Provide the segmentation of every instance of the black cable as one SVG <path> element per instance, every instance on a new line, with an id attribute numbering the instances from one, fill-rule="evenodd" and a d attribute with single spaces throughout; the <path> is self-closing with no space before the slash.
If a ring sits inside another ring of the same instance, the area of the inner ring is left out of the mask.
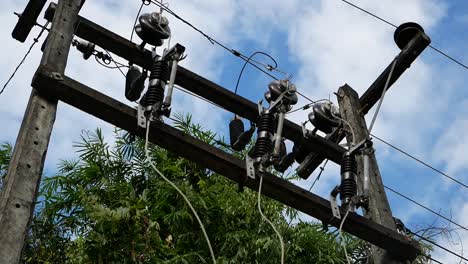
<path id="1" fill-rule="evenodd" d="M 320 178 L 329 160 L 327 159 L 326 159 L 324 164 L 321 168 L 320 166 L 320 171 L 319 173 L 310 187 L 308 191 L 310 192 L 312 188 L 313 188 L 316 183 Z"/>
<path id="2" fill-rule="evenodd" d="M 43 33 L 47 28 L 47 27 L 50 22 L 45 22 L 47 23 L 43 26 L 42 26 L 41 30 L 37 36 L 37 37 L 33 39 L 33 42 L 24 56 L 13 72 L 12 74 L 4 85 L 1 91 L 0 90 L 0 95 L 3 94 L 3 93 L 8 85 L 15 75 L 19 69 L 25 61 L 28 56 L 32 50 L 33 48 L 39 40 Z"/>
<path id="3" fill-rule="evenodd" d="M 147 5 L 151 4 L 151 1 L 146 0 L 142 0 L 142 3 L 138 11 L 135 19 L 134 22 L 132 29 L 131 35 L 130 37 L 130 41 L 134 40 L 133 39 L 133 36 L 135 31 L 135 27 L 136 25 L 141 12 L 144 5 L 149 6 Z"/>
<path id="4" fill-rule="evenodd" d="M 199 33 L 210 41 L 211 42 L 209 43 L 216 44 L 224 49 L 229 52 L 245 61 L 247 61 L 247 57 L 238 51 L 235 50 L 230 48 L 213 38 L 208 35 L 201 30 L 196 27 L 192 24 L 178 15 L 169 8 L 160 3 L 151 0 L 151 4 L 152 3 L 164 10 L 173 16 Z M 250 64 L 257 69 L 270 77 L 275 80 L 278 80 L 278 78 L 264 70 L 258 66 L 253 63 L 249 61 L 248 63 Z"/>
<path id="5" fill-rule="evenodd" d="M 454 178 L 439 170 L 425 162 L 408 153 L 384 140 L 372 134 L 370 135 L 375 138 L 385 144 L 389 146 L 403 154 L 420 163 L 449 179 L 466 188 L 468 188 L 468 186 L 464 183 Z"/>
<path id="6" fill-rule="evenodd" d="M 397 26 L 389 21 L 382 18 L 354 4 L 345 0 L 340 0 L 343 2 L 355 8 L 356 8 L 361 11 L 364 12 L 369 15 L 387 24 L 396 28 Z"/>
<path id="7" fill-rule="evenodd" d="M 273 69 L 276 69 L 278 65 L 277 64 L 276 60 L 271 56 L 265 52 L 257 51 L 253 53 L 252 53 L 245 62 L 239 74 L 236 84 L 235 88 L 234 93 L 237 94 L 239 84 L 243 73 L 245 68 L 255 55 L 260 54 L 265 56 L 271 59 L 275 65 L 276 66 L 267 65 L 267 67 L 270 66 L 272 70 Z"/>
<path id="8" fill-rule="evenodd" d="M 320 170 L 319 174 L 317 176 L 314 180 L 314 181 L 310 187 L 309 186 L 308 192 L 311 192 L 312 189 L 316 183 L 320 178 L 323 172 L 324 171 L 329 160 L 327 159 L 326 159 L 323 166 L 319 168 Z M 288 223 L 288 228 L 289 228 L 293 220 L 297 215 L 298 214 L 298 210 L 296 210 L 294 216 L 292 217 L 291 218 Z"/>
<path id="9" fill-rule="evenodd" d="M 413 232 L 409 231 L 410 234 L 414 235 L 423 240 L 437 247 L 438 247 L 443 250 L 450 253 L 451 254 L 457 257 L 466 261 L 468 261 L 468 259 L 459 254 L 456 253 L 434 242 L 420 235 Z"/>
<path id="10" fill-rule="evenodd" d="M 430 256 L 424 254 L 420 254 L 426 258 L 439 264 L 445 264 L 440 261 L 436 260 Z"/>
<path id="11" fill-rule="evenodd" d="M 397 28 L 398 27 L 394 24 L 376 15 L 371 12 L 356 5 L 348 1 L 344 0 L 339 0 L 365 13 L 389 25 L 395 28 Z M 431 45 L 428 46 L 435 51 L 440 54 L 459 65 L 467 70 L 468 70 L 468 66 L 444 52 L 437 48 Z"/>
<path id="12" fill-rule="evenodd" d="M 104 49 L 104 50 L 108 55 L 110 58 L 113 63 L 114 61 L 114 63 L 119 71 L 120 71 L 123 76 L 126 77 L 126 75 L 121 69 L 122 66 L 119 66 L 115 60 L 113 58 L 109 52 L 110 51 L 108 51 Z"/>
<path id="13" fill-rule="evenodd" d="M 409 201 L 430 212 L 455 225 L 466 231 L 468 231 L 468 228 L 461 225 L 455 222 L 449 218 L 441 214 L 418 202 L 412 199 L 393 189 L 389 187 L 384 185 L 384 188 Z"/>

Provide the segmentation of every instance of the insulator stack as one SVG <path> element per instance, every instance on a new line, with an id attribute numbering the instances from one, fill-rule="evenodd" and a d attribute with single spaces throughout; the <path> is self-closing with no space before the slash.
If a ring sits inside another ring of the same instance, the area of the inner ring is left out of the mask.
<path id="1" fill-rule="evenodd" d="M 254 149 L 254 155 L 253 157 L 257 159 L 260 158 L 266 154 L 272 152 L 273 148 L 272 136 L 274 132 L 275 128 L 275 117 L 273 113 L 267 112 L 262 114 L 259 118 L 257 122 L 257 140 Z"/>
<path id="2" fill-rule="evenodd" d="M 357 193 L 357 185 L 356 181 L 357 173 L 357 162 L 354 155 L 352 155 L 349 153 L 345 153 L 342 160 L 341 169 L 341 176 L 340 197 L 341 201 L 342 199 L 342 204 L 348 204 L 351 200 Z"/>
<path id="3" fill-rule="evenodd" d="M 154 80 L 155 79 L 163 81 L 165 84 L 169 79 L 170 75 L 170 71 L 168 63 L 165 61 L 164 61 L 159 60 L 154 62 L 151 68 L 150 79 L 150 80 Z"/>
<path id="4" fill-rule="evenodd" d="M 164 98 L 164 89 L 161 85 L 157 84 L 159 85 L 150 85 L 144 97 L 140 103 L 144 106 L 150 106 L 155 104 L 158 102 L 162 102 Z"/>
<path id="5" fill-rule="evenodd" d="M 229 124 L 230 140 L 230 144 L 233 149 L 237 151 L 240 151 L 236 148 L 235 144 L 236 142 L 244 131 L 244 125 L 241 119 L 236 116 L 231 120 L 231 121 Z"/>
<path id="6" fill-rule="evenodd" d="M 144 106 L 150 106 L 155 104 L 158 102 L 162 102 L 164 98 L 164 86 L 169 78 L 169 67 L 166 61 L 161 61 L 159 60 L 154 62 L 152 66 L 149 80 L 150 80 L 148 89 L 144 97 L 140 103 Z"/>

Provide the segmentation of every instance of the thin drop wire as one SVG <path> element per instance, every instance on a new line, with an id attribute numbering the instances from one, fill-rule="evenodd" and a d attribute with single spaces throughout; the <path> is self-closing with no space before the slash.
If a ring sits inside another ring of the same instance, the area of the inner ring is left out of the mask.
<path id="1" fill-rule="evenodd" d="M 142 9 L 145 4 L 147 6 L 151 3 L 146 1 L 147 0 L 142 0 L 142 4 L 140 6 L 136 16 L 134 22 L 131 33 L 130 40 L 131 41 L 133 40 L 133 36 L 135 31 L 135 27 L 137 23 L 139 17 L 141 13 Z"/>
<path id="2" fill-rule="evenodd" d="M 147 124 L 145 140 L 145 149 L 146 159 L 154 170 L 156 171 L 158 175 L 162 178 L 176 190 L 183 198 L 191 210 L 198 222 L 204 235 L 209 248 L 210 253 L 214 264 L 216 264 L 216 258 L 213 251 L 210 241 L 202 221 L 201 220 L 196 211 L 189 200 L 186 196 L 174 183 L 164 176 L 164 174 L 158 170 L 156 166 L 154 164 L 150 156 L 148 146 L 149 138 L 149 134 L 151 121 L 148 120 Z"/>
<path id="3" fill-rule="evenodd" d="M 19 69 L 25 61 L 32 50 L 33 48 L 39 40 L 45 30 L 47 30 L 47 26 L 48 26 L 50 22 L 45 22 L 47 23 L 43 26 L 42 26 L 41 30 L 37 36 L 37 37 L 33 39 L 33 42 L 26 53 L 9 78 L 4 85 L 1 91 L 0 90 L 0 95 L 3 94 L 3 93 L 9 84 L 16 74 Z"/>
<path id="4" fill-rule="evenodd" d="M 346 124 L 348 126 L 352 136 L 352 139 L 350 143 L 349 141 L 348 148 L 348 149 L 352 149 L 351 148 L 355 143 L 356 145 L 356 138 L 355 133 L 353 128 L 348 121 L 340 117 L 334 115 L 332 111 L 330 111 L 331 115 L 335 118 L 340 120 Z"/>
<path id="5" fill-rule="evenodd" d="M 104 50 L 109 56 L 110 57 L 112 62 L 116 65 L 117 68 L 121 73 L 125 78 L 126 76 L 126 75 L 121 69 L 121 68 L 113 58 L 111 54 L 108 52 L 110 51 Z"/>
<path id="6" fill-rule="evenodd" d="M 255 55 L 260 54 L 265 56 L 271 59 L 275 65 L 276 66 L 272 66 L 272 68 L 276 68 L 277 67 L 277 63 L 275 59 L 267 53 L 259 51 L 256 51 L 249 56 L 242 67 L 238 77 L 237 80 L 235 88 L 234 93 L 237 94 L 239 84 L 245 68 L 250 61 L 254 61 L 252 59 Z M 265 66 L 263 67 L 268 67 L 266 66 Z"/>
<path id="7" fill-rule="evenodd" d="M 272 228 L 278 237 L 279 241 L 280 239 L 281 253 L 281 264 L 284 264 L 285 255 L 285 251 L 284 244 L 282 236 L 275 226 L 263 213 L 261 207 L 261 193 L 263 181 L 263 175 L 260 174 L 260 179 L 258 193 L 258 200 L 257 204 L 258 206 L 258 210 L 261 216 Z"/>
<path id="8" fill-rule="evenodd" d="M 320 166 L 320 171 L 316 178 L 315 177 L 314 181 L 310 187 L 309 186 L 308 192 L 312 192 L 311 191 L 320 178 L 325 169 L 328 162 L 328 159 L 326 159 L 323 166 L 321 168 Z M 298 210 L 296 210 L 293 217 L 291 217 L 288 223 L 288 227 L 290 227 L 293 220 L 294 219 L 296 218 L 298 214 Z"/>
<path id="9" fill-rule="evenodd" d="M 372 130 L 379 112 L 385 96 L 387 90 L 393 73 L 397 60 L 395 57 L 391 69 L 388 76 L 380 99 L 378 104 L 371 122 L 368 131 L 368 133 L 371 133 Z"/>
<path id="10" fill-rule="evenodd" d="M 215 39 L 208 35 L 198 28 L 183 18 L 178 15 L 169 8 L 165 6 L 160 4 L 159 2 L 152 0 L 151 1 L 151 3 L 161 8 L 168 13 L 196 31 L 206 38 L 211 44 L 215 44 L 221 47 L 235 56 L 245 61 L 247 61 L 247 57 L 238 51 L 230 48 Z M 250 64 L 258 70 L 275 80 L 279 79 L 265 70 L 261 68 L 257 65 L 251 62 L 247 62 Z"/>
<path id="11" fill-rule="evenodd" d="M 401 153 L 418 162 L 438 173 L 463 187 L 468 188 L 468 185 L 454 178 L 438 169 L 419 159 L 398 147 L 395 146 L 384 140 L 373 134 L 369 134 L 374 138 L 375 138 L 388 146 L 389 146 Z"/>
<path id="12" fill-rule="evenodd" d="M 345 222 L 349 214 L 351 205 L 350 204 L 340 224 L 339 228 L 339 232 L 340 242 L 344 251 L 346 259 L 348 264 L 351 264 L 350 259 L 348 255 L 345 243 L 345 240 L 342 233 L 342 229 Z"/>
<path id="13" fill-rule="evenodd" d="M 369 11 L 354 4 L 348 1 L 344 0 L 339 0 L 365 13 L 389 25 L 395 28 L 397 28 L 397 26 L 389 21 L 382 18 Z M 466 70 L 468 70 L 468 66 L 458 60 L 432 45 L 428 46 L 435 51 L 448 59 L 453 62 L 462 67 Z"/>

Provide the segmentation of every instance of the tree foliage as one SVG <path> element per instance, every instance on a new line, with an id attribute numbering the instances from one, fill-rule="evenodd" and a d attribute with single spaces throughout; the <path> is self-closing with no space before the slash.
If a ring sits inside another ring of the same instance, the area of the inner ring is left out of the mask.
<path id="1" fill-rule="evenodd" d="M 37 208 L 23 254 L 23 263 L 210 263 L 209 250 L 196 220 L 180 195 L 154 172 L 145 159 L 144 141 L 121 131 L 115 130 L 115 144 L 109 145 L 105 140 L 101 131 L 83 133 L 81 141 L 75 144 L 79 159 L 61 161 L 56 175 L 43 178 L 40 190 L 41 198 Z M 280 256 L 279 242 L 271 227 L 262 221 L 256 206 L 256 192 L 249 190 L 239 192 L 237 185 L 220 175 L 154 145 L 150 145 L 151 158 L 159 169 L 185 193 L 196 209 L 202 220 L 210 237 L 218 263 L 278 263 Z M 286 245 L 286 263 L 347 263 L 336 232 L 323 232 L 321 224 L 296 220 L 297 224 L 288 226 L 289 219 L 296 216 L 295 211 L 269 198 L 262 197 L 262 207 L 265 214 L 281 232 Z M 192 123 L 190 116 L 176 115 L 176 127 L 210 144 L 217 144 L 216 135 Z M 366 263 L 367 247 L 365 243 L 350 236 L 345 236 L 348 254 L 354 259 L 353 263 Z M 2 144 L 0 154 L 0 173 L 4 176 L 11 152 L 11 146 Z"/>

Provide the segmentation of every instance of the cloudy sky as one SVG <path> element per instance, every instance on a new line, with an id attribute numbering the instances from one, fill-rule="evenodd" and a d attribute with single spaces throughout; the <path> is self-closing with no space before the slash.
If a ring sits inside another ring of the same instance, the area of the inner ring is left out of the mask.
<path id="1" fill-rule="evenodd" d="M 301 92 L 313 99 L 334 98 L 333 92 L 346 83 L 362 94 L 382 71 L 399 52 L 393 40 L 393 28 L 338 0 L 307 1 L 303 0 L 280 1 L 228 0 L 188 0 L 184 1 L 168 1 L 171 9 L 219 41 L 248 55 L 256 51 L 264 51 L 275 57 L 281 70 L 294 75 L 293 81 Z M 468 182 L 468 156 L 464 153 L 468 145 L 468 133 L 462 132 L 468 129 L 468 95 L 466 70 L 428 48 L 395 85 L 386 97 L 375 127 L 374 134 L 406 150 L 464 183 Z M 413 21 L 421 24 L 432 39 L 432 44 L 468 65 L 466 47 L 468 20 L 468 3 L 464 0 L 353 0 L 354 3 L 398 25 L 404 22 Z M 385 184 L 463 225 L 468 225 L 468 197 L 466 189 L 376 141 L 377 155 Z M 188 58 L 182 62 L 183 66 L 229 89 L 234 88 L 242 62 L 174 18 L 167 14 L 172 28 L 172 43 L 179 42 L 187 47 Z M 113 127 L 66 105 L 60 103 L 46 163 L 46 173 L 53 173 L 59 160 L 74 157 L 72 142 L 79 140 L 80 131 L 101 127 L 110 141 Z M 30 82 L 41 56 L 40 49 L 36 47 L 0 99 L 0 115 L 2 122 L 0 141 L 14 142 L 18 131 L 30 92 Z M 119 1 L 115 0 L 97 1 L 88 0 L 80 14 L 129 39 L 133 22 L 141 2 L 134 0 Z M 2 47 L 0 58 L 0 81 L 6 81 L 16 65 L 20 61 L 39 29 L 35 28 L 24 45 L 15 41 L 10 36 L 17 19 L 13 12 L 23 10 L 27 0 L 4 0 L 0 12 Z M 72 49 L 66 74 L 126 103 L 123 93 L 124 80 L 119 71 L 102 68 L 94 60 L 84 61 L 79 53 Z M 196 122 L 225 136 L 228 121 L 231 115 L 202 101 L 176 91 L 173 110 L 192 113 Z M 402 219 L 410 229 L 416 230 L 426 227 L 436 221 L 437 226 L 447 226 L 446 222 L 427 211 L 388 192 L 394 215 Z M 239 90 L 241 95 L 254 101 L 260 100 L 271 79 L 248 67 L 243 77 Z M 313 190 L 324 197 L 339 180 L 339 167 L 331 164 Z M 459 253 L 463 253 L 462 245 L 468 248 L 468 231 L 458 230 L 453 242 L 441 237 L 438 242 Z M 455 263 L 459 260 L 437 249 L 432 256 L 446 263 Z M 308 112 L 298 112 L 288 118 L 297 122 L 305 121 Z M 309 187 L 315 175 L 308 180 L 297 182 L 302 186 Z M 143 7 L 143 12 L 156 11 L 154 6 Z M 301 99 L 297 105 L 308 103 Z M 256 60 L 267 60 L 259 56 Z"/>

